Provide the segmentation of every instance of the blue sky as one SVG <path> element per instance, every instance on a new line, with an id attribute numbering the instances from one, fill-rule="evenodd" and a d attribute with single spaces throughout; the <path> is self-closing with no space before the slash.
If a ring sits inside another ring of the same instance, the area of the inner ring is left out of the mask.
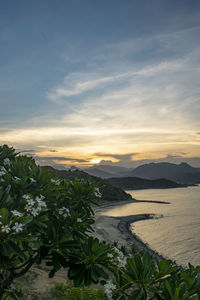
<path id="1" fill-rule="evenodd" d="M 67 166 L 75 164 L 83 167 L 103 160 L 122 165 L 131 166 L 148 161 L 170 161 L 175 162 L 186 161 L 200 167 L 200 123 L 199 119 L 200 105 L 200 88 L 199 84 L 200 70 L 200 1 L 161 1 L 106 0 L 96 1 L 92 0 L 26 1 L 17 1 L 1 1 L 0 6 L 0 103 L 2 108 L 0 112 L 0 141 L 23 151 L 27 151 L 35 155 L 41 164 L 47 163 L 58 166 Z"/>

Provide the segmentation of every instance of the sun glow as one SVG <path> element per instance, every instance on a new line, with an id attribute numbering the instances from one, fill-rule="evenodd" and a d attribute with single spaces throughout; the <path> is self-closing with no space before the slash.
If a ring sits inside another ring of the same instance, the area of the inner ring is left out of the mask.
<path id="1" fill-rule="evenodd" d="M 101 159 L 93 159 L 92 158 L 91 163 L 96 164 L 100 163 Z"/>

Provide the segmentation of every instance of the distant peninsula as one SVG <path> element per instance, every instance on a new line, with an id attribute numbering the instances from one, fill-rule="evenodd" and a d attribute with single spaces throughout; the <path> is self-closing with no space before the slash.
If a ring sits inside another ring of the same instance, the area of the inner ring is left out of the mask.
<path id="1" fill-rule="evenodd" d="M 130 190 L 147 189 L 160 189 L 173 188 L 185 187 L 189 186 L 185 184 L 180 184 L 170 180 L 164 178 L 151 180 L 137 177 L 123 177 L 119 178 L 115 177 L 117 178 L 111 178 L 107 179 L 108 182 L 114 186 L 119 187 L 126 190 Z"/>

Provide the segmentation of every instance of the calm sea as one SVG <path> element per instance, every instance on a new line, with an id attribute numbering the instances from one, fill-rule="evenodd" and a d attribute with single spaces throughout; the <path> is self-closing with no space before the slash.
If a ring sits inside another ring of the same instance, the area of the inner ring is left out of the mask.
<path id="1" fill-rule="evenodd" d="M 146 243 L 153 249 L 167 258 L 174 260 L 179 264 L 185 266 L 190 262 L 194 265 L 200 265 L 200 185 L 195 187 L 168 189 L 156 189 L 146 190 L 128 191 L 132 196 L 138 200 L 153 200 L 170 202 L 170 204 L 146 203 L 136 203 L 123 205 L 118 208 L 110 209 L 106 212 L 106 215 L 115 216 L 122 216 L 146 213 L 156 214 L 158 218 L 137 222 L 132 225 L 132 230 Z"/>

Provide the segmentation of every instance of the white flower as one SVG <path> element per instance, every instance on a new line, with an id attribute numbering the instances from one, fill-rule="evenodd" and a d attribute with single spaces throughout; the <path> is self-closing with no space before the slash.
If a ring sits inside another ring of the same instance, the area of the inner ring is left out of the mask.
<path id="1" fill-rule="evenodd" d="M 35 203 L 36 202 L 32 199 L 28 199 L 27 202 L 27 203 L 29 206 L 33 206 Z"/>
<path id="2" fill-rule="evenodd" d="M 10 229 L 11 228 L 7 225 L 1 227 L 1 231 L 4 232 L 9 233 Z"/>
<path id="3" fill-rule="evenodd" d="M 95 196 L 101 198 L 102 196 L 102 195 L 99 190 L 99 188 L 95 188 L 94 193 Z"/>
<path id="4" fill-rule="evenodd" d="M 43 207 L 47 207 L 46 203 L 44 201 L 40 200 L 38 202 L 38 206 Z"/>
<path id="5" fill-rule="evenodd" d="M 112 253 L 108 253 L 107 256 L 107 257 L 112 258 L 113 258 L 113 254 Z"/>
<path id="6" fill-rule="evenodd" d="M 30 195 L 25 194 L 21 197 L 25 199 L 27 200 L 32 198 L 29 196 Z"/>
<path id="7" fill-rule="evenodd" d="M 117 255 L 116 259 L 118 264 L 120 267 L 124 267 L 126 263 L 126 257 L 124 255 L 118 248 L 115 247 L 113 248 L 115 252 Z"/>
<path id="8" fill-rule="evenodd" d="M 5 171 L 0 171 L 0 176 L 3 176 L 7 173 Z"/>
<path id="9" fill-rule="evenodd" d="M 59 215 L 61 215 L 65 218 L 67 218 L 69 215 L 69 209 L 65 207 L 63 207 L 59 209 L 58 210 Z"/>
<path id="10" fill-rule="evenodd" d="M 5 168 L 5 167 L 2 166 L 1 169 L 1 171 L 5 173 L 6 175 L 7 171 Z"/>
<path id="11" fill-rule="evenodd" d="M 14 176 L 14 179 L 18 181 L 19 181 L 21 180 L 22 179 L 16 176 Z"/>
<path id="12" fill-rule="evenodd" d="M 80 222 L 78 223 L 82 222 L 82 219 L 81 218 L 77 218 L 77 222 Z"/>
<path id="13" fill-rule="evenodd" d="M 35 216 L 39 215 L 39 211 L 38 208 L 32 208 L 31 212 L 33 216 Z"/>
<path id="14" fill-rule="evenodd" d="M 70 215 L 68 213 L 64 213 L 63 216 L 65 219 Z"/>
<path id="15" fill-rule="evenodd" d="M 22 215 L 23 214 L 17 211 L 18 210 L 14 210 L 10 212 L 15 216 L 21 217 Z"/>
<path id="16" fill-rule="evenodd" d="M 4 165 L 10 165 L 10 163 L 11 163 L 9 158 L 5 158 L 3 162 Z"/>
<path id="17" fill-rule="evenodd" d="M 25 207 L 25 210 L 28 212 L 32 210 L 32 206 L 29 206 L 28 203 Z"/>
<path id="18" fill-rule="evenodd" d="M 108 283 L 104 285 L 104 288 L 106 296 L 108 299 L 112 299 L 112 291 L 116 289 L 116 285 L 115 285 L 110 281 L 108 281 Z"/>
<path id="19" fill-rule="evenodd" d="M 33 184 L 34 183 L 37 181 L 33 178 L 30 178 L 30 180 Z"/>
<path id="20" fill-rule="evenodd" d="M 59 184 L 60 186 L 60 181 L 59 180 L 51 179 L 51 182 L 58 186 Z"/>
<path id="21" fill-rule="evenodd" d="M 22 229 L 23 225 L 23 224 L 20 223 L 20 225 L 17 221 L 13 227 L 13 229 L 17 232 L 19 232 L 23 230 L 23 227 Z"/>

